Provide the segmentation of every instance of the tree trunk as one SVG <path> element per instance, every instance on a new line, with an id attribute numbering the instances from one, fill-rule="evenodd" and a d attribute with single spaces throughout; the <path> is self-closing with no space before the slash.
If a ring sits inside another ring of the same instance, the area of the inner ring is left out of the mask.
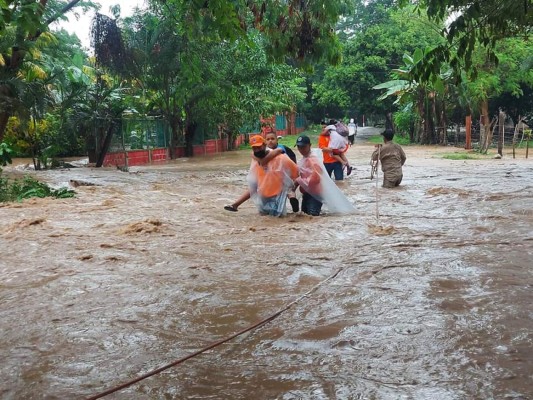
<path id="1" fill-rule="evenodd" d="M 513 158 L 515 158 L 515 153 L 516 145 L 519 134 L 519 128 L 521 124 L 522 120 L 521 116 L 518 116 L 518 123 L 515 125 L 513 137 L 513 143 L 512 141 L 513 147 Z"/>
<path id="2" fill-rule="evenodd" d="M 170 138 L 170 158 L 172 159 L 176 159 L 177 157 L 176 149 L 177 147 L 177 140 L 179 131 L 178 126 L 178 121 L 174 118 L 170 118 L 171 137 Z"/>
<path id="3" fill-rule="evenodd" d="M 444 98 L 441 103 L 440 118 L 439 117 L 440 137 L 440 141 L 441 145 L 445 146 L 448 144 L 447 137 L 447 130 L 446 109 L 446 104 Z"/>
<path id="4" fill-rule="evenodd" d="M 185 133 L 185 155 L 188 157 L 192 157 L 194 154 L 193 144 L 194 136 L 196 129 L 196 125 L 197 124 L 188 122 L 187 124 L 186 122 Z"/>
<path id="5" fill-rule="evenodd" d="M 117 122 L 113 120 L 110 124 L 109 128 L 108 128 L 102 145 L 97 155 L 97 161 L 95 166 L 98 167 L 102 167 L 105 157 L 109 149 L 115 129 L 117 126 Z"/>
<path id="6" fill-rule="evenodd" d="M 425 108 L 425 93 L 423 89 L 419 89 L 417 99 L 417 108 L 420 119 L 419 124 L 419 140 L 420 144 L 427 144 L 427 128 Z"/>
<path id="7" fill-rule="evenodd" d="M 491 130 L 490 128 L 489 111 L 489 107 L 488 100 L 484 100 L 481 105 L 480 113 L 481 113 L 482 126 L 480 126 L 480 150 L 482 153 L 486 153 L 490 144 L 490 134 Z"/>
<path id="8" fill-rule="evenodd" d="M 467 114 L 466 119 L 465 126 L 466 134 L 465 145 L 465 149 L 470 150 L 471 150 L 472 147 L 471 143 L 472 123 L 472 116 Z"/>
<path id="9" fill-rule="evenodd" d="M 504 133 L 505 131 L 504 125 L 506 117 L 506 114 L 500 110 L 499 115 L 499 125 L 498 123 L 499 128 L 498 147 L 498 155 L 503 156 Z"/>
<path id="10" fill-rule="evenodd" d="M 7 124 L 9 120 L 10 114 L 5 111 L 4 111 L 0 113 L 0 143 L 2 142 L 4 137 L 7 126 Z"/>
<path id="11" fill-rule="evenodd" d="M 293 115 L 292 111 L 290 111 L 286 113 L 287 129 L 287 135 L 293 135 L 294 133 L 292 127 Z"/>
<path id="12" fill-rule="evenodd" d="M 430 92 L 429 96 L 431 103 L 431 110 L 429 114 L 429 122 L 430 132 L 431 144 L 435 144 L 438 143 L 437 131 L 438 127 L 438 116 L 436 104 L 436 92 Z"/>
<path id="13" fill-rule="evenodd" d="M 415 136 L 417 127 L 416 126 L 416 122 L 412 119 L 411 118 L 409 134 L 410 141 L 411 143 L 415 143 Z"/>

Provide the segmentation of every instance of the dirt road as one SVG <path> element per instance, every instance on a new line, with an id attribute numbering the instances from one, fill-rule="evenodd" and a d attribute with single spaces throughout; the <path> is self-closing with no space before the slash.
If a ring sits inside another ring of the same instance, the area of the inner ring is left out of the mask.
<path id="1" fill-rule="evenodd" d="M 408 147 L 403 186 L 396 190 L 379 189 L 380 220 L 375 217 L 376 203 L 375 182 L 368 179 L 371 147 L 358 142 L 348 153 L 357 171 L 340 187 L 357 207 L 357 214 L 346 217 L 327 215 L 316 218 L 292 214 L 280 219 L 259 216 L 250 202 L 233 214 L 222 209 L 244 190 L 249 153 L 237 152 L 209 159 L 179 160 L 171 164 L 133 169 L 129 174 L 115 170 L 84 168 L 40 173 L 36 176 L 58 186 L 72 179 L 93 183 L 97 186 L 77 186 L 77 198 L 61 200 L 39 199 L 0 206 L 1 233 L 0 332 L 0 398 L 5 399 L 82 399 L 177 359 L 277 311 L 341 268 L 341 273 L 267 326 L 107 398 L 124 399 L 533 399 L 533 161 L 521 159 L 450 161 L 437 156 L 448 149 Z"/>

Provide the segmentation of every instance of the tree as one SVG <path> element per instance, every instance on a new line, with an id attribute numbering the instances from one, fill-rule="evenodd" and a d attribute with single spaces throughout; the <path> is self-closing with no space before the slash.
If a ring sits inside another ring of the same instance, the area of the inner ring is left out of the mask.
<path id="1" fill-rule="evenodd" d="M 354 21 L 353 35 L 343 43 L 343 62 L 338 66 L 325 66 L 323 77 L 318 77 L 314 85 L 314 97 L 321 106 L 329 108 L 329 112 L 354 115 L 354 114 L 379 115 L 384 116 L 393 109 L 392 100 L 379 101 L 378 96 L 373 88 L 386 80 L 392 69 L 400 67 L 403 63 L 403 55 L 407 53 L 412 54 L 416 48 L 428 46 L 436 43 L 440 40 L 436 27 L 423 17 L 419 17 L 410 10 L 377 9 L 369 13 L 370 21 L 382 21 L 375 25 L 363 20 Z M 344 24 L 343 29 L 348 30 L 349 26 Z M 358 31 L 360 26 L 364 27 L 363 31 Z"/>
<path id="2" fill-rule="evenodd" d="M 497 110 L 490 112 L 490 100 L 506 93 L 519 99 L 524 93 L 523 87 L 533 88 L 533 70 L 520 68 L 525 57 L 533 52 L 533 46 L 530 42 L 521 40 L 516 37 L 499 41 L 494 48 L 494 54 L 499 60 L 498 64 L 491 62 L 489 57 L 483 52 L 477 51 L 472 57 L 474 65 L 478 72 L 476 78 L 467 82 L 467 91 L 473 105 L 479 111 L 482 121 L 480 151 L 486 152 L 491 144 L 492 130 L 491 116 L 495 114 Z M 507 104 L 500 104 L 494 106 L 506 108 Z"/>
<path id="3" fill-rule="evenodd" d="M 473 55 L 477 46 L 481 45 L 486 49 L 488 62 L 498 63 L 496 44 L 506 38 L 517 37 L 529 37 L 533 24 L 532 2 L 527 0 L 417 0 L 420 11 L 425 11 L 429 18 L 439 23 L 450 21 L 442 30 L 442 34 L 446 41 L 433 48 L 425 57 L 424 62 L 417 65 L 415 73 L 422 79 L 428 80 L 432 74 L 437 74 L 442 64 L 447 63 L 454 69 L 456 80 L 461 80 L 463 70 L 470 70 L 473 65 Z M 411 4 L 414 2 L 407 0 L 402 0 L 399 4 Z M 474 75 L 476 71 L 474 67 L 473 71 Z"/>
<path id="4" fill-rule="evenodd" d="M 404 54 L 404 67 L 393 70 L 391 74 L 393 79 L 375 86 L 374 89 L 387 89 L 385 93 L 380 96 L 379 100 L 383 100 L 393 96 L 397 97 L 395 104 L 402 106 L 404 112 L 416 114 L 416 118 L 409 121 L 409 132 L 411 141 L 423 144 L 435 143 L 446 144 L 446 95 L 448 91 L 448 83 L 450 76 L 449 70 L 444 70 L 437 77 L 433 77 L 430 82 L 418 82 L 412 79 L 412 69 L 424 58 L 422 49 L 417 49 L 412 55 Z"/>
<path id="5" fill-rule="evenodd" d="M 275 64 L 268 61 L 264 37 L 257 32 L 250 32 L 249 36 L 231 41 L 223 41 L 207 36 L 194 40 L 177 28 L 175 21 L 183 16 L 175 15 L 171 16 L 155 10 L 124 20 L 124 32 L 125 54 L 129 54 L 128 78 L 134 87 L 137 83 L 142 89 L 146 103 L 144 109 L 164 115 L 172 130 L 172 148 L 174 148 L 178 137 L 183 136 L 185 140 L 186 154 L 192 155 L 197 133 L 205 131 L 220 132 L 227 136 L 231 145 L 234 136 L 244 124 L 253 125 L 263 115 L 293 109 L 303 96 L 299 74 L 291 67 L 285 64 Z"/>
<path id="6" fill-rule="evenodd" d="M 153 0 L 153 2 L 163 6 L 170 15 L 187 16 L 184 26 L 184 33 L 191 37 L 196 37 L 199 31 L 205 35 L 214 35 L 224 40 L 246 39 L 249 33 L 258 30 L 267 38 L 267 54 L 272 58 L 279 61 L 289 57 L 302 65 L 311 65 L 322 58 L 337 64 L 340 60 L 340 47 L 334 30 L 340 15 L 351 7 L 352 0 L 284 0 L 229 0 L 207 1 L 172 0 Z"/>
<path id="7" fill-rule="evenodd" d="M 49 31 L 49 24 L 63 17 L 68 11 L 77 6 L 86 8 L 94 5 L 88 1 L 74 0 L 69 1 L 51 0 L 2 0 L 0 4 L 0 142 L 2 141 L 9 117 L 16 111 L 13 107 L 13 100 L 16 96 L 11 83 L 16 80 L 19 72 L 23 66 L 26 58 L 42 34 Z"/>

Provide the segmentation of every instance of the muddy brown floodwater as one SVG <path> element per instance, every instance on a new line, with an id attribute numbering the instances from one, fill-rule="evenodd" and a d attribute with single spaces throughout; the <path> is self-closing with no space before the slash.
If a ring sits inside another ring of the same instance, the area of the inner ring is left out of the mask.
<path id="1" fill-rule="evenodd" d="M 316 218 L 290 214 L 280 219 L 259 216 L 250 202 L 234 214 L 222 209 L 244 190 L 249 152 L 237 152 L 208 159 L 179 160 L 165 165 L 133 168 L 128 174 L 114 169 L 84 168 L 43 172 L 35 176 L 57 186 L 72 179 L 95 184 L 77 187 L 76 199 L 36 199 L 0 206 L 0 319 L 0 398 L 5 399 L 83 399 L 157 368 L 237 331 L 277 311 L 342 267 L 340 274 L 267 325 L 106 398 L 125 399 L 533 399 L 533 161 L 522 159 L 450 161 L 432 155 L 449 149 L 408 147 L 403 186 L 397 190 L 379 190 L 380 220 L 375 217 L 375 183 L 369 179 L 368 161 L 372 147 L 360 145 L 349 150 L 357 170 L 341 187 L 356 206 L 357 214 L 346 217 L 327 215 Z"/>

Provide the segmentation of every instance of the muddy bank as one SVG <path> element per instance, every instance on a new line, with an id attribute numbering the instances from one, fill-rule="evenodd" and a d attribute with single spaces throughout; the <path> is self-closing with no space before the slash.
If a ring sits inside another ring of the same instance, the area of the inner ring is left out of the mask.
<path id="1" fill-rule="evenodd" d="M 267 326 L 109 397 L 119 399 L 187 398 L 194 399 L 335 399 L 371 398 L 396 399 L 532 398 L 533 388 L 533 329 L 532 296 L 533 222 L 533 165 L 530 160 L 478 160 L 456 161 L 436 159 L 429 150 L 408 147 L 404 183 L 398 190 L 379 190 L 380 220 L 375 220 L 375 182 L 368 180 L 371 146 L 352 147 L 349 154 L 357 171 L 340 187 L 357 206 L 357 214 L 347 217 L 290 215 L 282 219 L 259 217 L 252 204 L 244 204 L 237 214 L 221 209 L 242 192 L 249 158 L 247 153 L 232 153 L 210 159 L 179 160 L 171 164 L 133 169 L 129 174 L 116 170 L 77 169 L 39 173 L 39 177 L 57 186 L 73 180 L 91 182 L 95 186 L 78 186 L 76 199 L 36 199 L 0 207 L 2 257 L 0 291 L 1 337 L 0 398 L 58 399 L 87 397 L 183 356 L 270 315 L 341 268 L 341 274 Z"/>

